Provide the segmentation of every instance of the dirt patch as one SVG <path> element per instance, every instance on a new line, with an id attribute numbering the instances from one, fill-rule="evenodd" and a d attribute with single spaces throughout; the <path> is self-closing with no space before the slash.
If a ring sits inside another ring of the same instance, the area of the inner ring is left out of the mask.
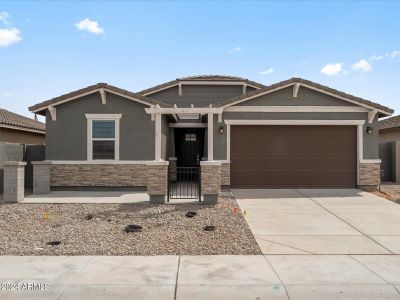
<path id="1" fill-rule="evenodd" d="M 217 205 L 185 204 L 167 204 L 163 205 L 141 204 L 0 204 L 0 255 L 6 255 L 218 255 L 261 254 L 257 244 L 234 198 L 223 197 Z M 125 232 L 124 228 L 130 224 L 136 224 L 144 227 L 141 232 Z M 185 216 L 188 211 L 198 212 L 192 219 Z M 204 231 L 206 225 L 215 225 L 215 231 Z M 53 241 L 61 241 L 59 245 L 47 245 Z"/>

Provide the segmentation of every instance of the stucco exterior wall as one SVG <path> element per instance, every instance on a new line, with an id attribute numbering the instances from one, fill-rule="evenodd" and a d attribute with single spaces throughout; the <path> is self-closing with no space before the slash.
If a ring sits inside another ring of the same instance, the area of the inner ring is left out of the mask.
<path id="1" fill-rule="evenodd" d="M 192 104 L 196 107 L 208 107 L 210 103 L 217 103 L 222 101 L 242 94 L 243 90 L 241 85 L 225 85 L 227 86 L 219 85 L 182 85 L 182 95 L 179 95 L 178 85 L 153 94 L 149 95 L 150 97 L 172 104 L 177 104 L 178 107 L 188 107 Z M 248 92 L 255 90 L 255 88 L 247 87 Z"/>
<path id="2" fill-rule="evenodd" d="M 153 160 L 155 153 L 155 123 L 145 111 L 145 105 L 107 92 L 107 99 L 106 104 L 102 104 L 99 93 L 94 93 L 84 97 L 61 104 L 56 107 L 56 121 L 52 120 L 48 111 L 46 115 L 47 132 L 46 137 L 46 160 L 87 160 L 87 120 L 85 114 L 116 114 L 123 113 L 120 122 L 120 160 Z"/>
<path id="3" fill-rule="evenodd" d="M 271 106 L 355 106 L 357 105 L 334 97 L 302 86 L 299 89 L 298 94 L 296 98 L 293 97 L 293 87 L 286 88 L 246 101 L 236 104 L 236 106 L 262 106 L 266 105 Z"/>
<path id="4" fill-rule="evenodd" d="M 4 128 L 0 128 L 0 141 L 5 142 L 13 143 L 28 144 L 35 144 L 40 145 L 44 144 L 45 139 L 45 135 L 37 133 L 19 130 L 10 129 Z"/>
<path id="5" fill-rule="evenodd" d="M 400 141 L 400 128 L 394 128 L 392 129 L 379 130 L 379 142 L 385 142 Z"/>

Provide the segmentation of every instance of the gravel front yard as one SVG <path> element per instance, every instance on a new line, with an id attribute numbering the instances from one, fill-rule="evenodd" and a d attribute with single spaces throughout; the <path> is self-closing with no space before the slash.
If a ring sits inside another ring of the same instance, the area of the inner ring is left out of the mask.
<path id="1" fill-rule="evenodd" d="M 0 204 L 0 255 L 169 255 L 178 254 L 182 255 L 261 254 L 257 244 L 235 200 L 230 198 L 223 197 L 217 205 L 179 204 L 152 205 L 148 204 Z M 127 224 L 136 224 L 143 227 L 143 231 L 136 233 L 127 233 L 123 230 Z M 205 225 L 215 225 L 216 231 L 203 231 Z M 197 215 L 191 219 L 184 216 L 189 211 L 196 211 Z M 45 244 L 52 241 L 61 241 L 61 245 L 53 246 Z M 89 220 L 85 217 L 89 214 L 93 214 L 93 218 Z"/>

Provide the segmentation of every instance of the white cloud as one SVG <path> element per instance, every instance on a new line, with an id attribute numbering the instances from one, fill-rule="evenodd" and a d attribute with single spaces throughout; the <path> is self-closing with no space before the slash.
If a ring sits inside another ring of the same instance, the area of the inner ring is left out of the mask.
<path id="1" fill-rule="evenodd" d="M 98 22 L 91 20 L 89 19 L 91 18 L 87 18 L 75 24 L 76 28 L 79 30 L 83 30 L 96 34 L 100 34 L 104 33 L 104 29 L 101 27 L 100 26 Z"/>
<path id="2" fill-rule="evenodd" d="M 383 59 L 384 56 L 382 55 L 376 55 L 374 54 L 370 56 L 368 60 L 371 61 L 378 61 L 382 59 Z"/>
<path id="3" fill-rule="evenodd" d="M 242 50 L 241 47 L 237 46 L 238 47 L 235 47 L 229 50 L 228 53 L 239 52 Z"/>
<path id="4" fill-rule="evenodd" d="M 1 94 L 0 95 L 0 96 L 4 97 L 8 97 L 12 95 L 11 94 L 10 92 L 5 92 Z"/>
<path id="5" fill-rule="evenodd" d="M 275 71 L 274 68 L 271 67 L 263 71 L 258 72 L 263 75 L 269 75 L 273 73 Z"/>
<path id="6" fill-rule="evenodd" d="M 319 71 L 323 74 L 330 76 L 338 75 L 339 74 L 343 71 L 342 69 L 342 65 L 341 63 L 337 63 L 335 64 L 327 64 Z"/>
<path id="7" fill-rule="evenodd" d="M 20 31 L 16 28 L 2 28 L 4 29 L 0 29 L 0 47 L 7 47 L 22 40 L 22 38 L 20 35 Z"/>
<path id="8" fill-rule="evenodd" d="M 366 60 L 365 59 L 361 59 L 361 60 L 357 62 L 352 65 L 352 69 L 356 71 L 361 71 L 365 72 L 373 70 L 372 69 L 372 67 L 370 63 Z"/>
<path id="9" fill-rule="evenodd" d="M 394 50 L 396 51 L 389 52 L 384 54 L 387 56 L 391 58 L 392 59 L 397 58 L 395 57 L 400 56 L 400 51 Z"/>
<path id="10" fill-rule="evenodd" d="M 9 16 L 8 12 L 2 11 L 0 11 L 0 22 L 4 24 L 4 25 L 8 25 L 9 24 L 8 20 Z"/>

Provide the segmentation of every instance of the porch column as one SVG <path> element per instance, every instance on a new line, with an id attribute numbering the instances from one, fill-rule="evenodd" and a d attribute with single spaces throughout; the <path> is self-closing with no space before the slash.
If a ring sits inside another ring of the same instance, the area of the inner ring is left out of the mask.
<path id="1" fill-rule="evenodd" d="M 217 161 L 203 161 L 200 163 L 201 167 L 201 193 L 203 197 L 203 204 L 215 204 L 218 202 L 218 198 L 221 190 L 221 162 Z"/>
<path id="2" fill-rule="evenodd" d="M 157 161 L 161 160 L 161 147 L 162 143 L 161 138 L 161 114 L 159 113 L 158 112 L 155 116 L 155 160 Z"/>
<path id="3" fill-rule="evenodd" d="M 149 196 L 150 203 L 160 204 L 165 203 L 166 197 L 168 190 L 168 169 L 169 161 L 154 161 L 147 163 L 147 192 Z"/>
<path id="4" fill-rule="evenodd" d="M 26 162 L 12 161 L 7 161 L 3 163 L 4 167 L 4 186 L 3 184 L 4 192 L 4 202 L 8 203 L 17 202 L 24 200 L 24 181 L 25 169 Z"/>
<path id="5" fill-rule="evenodd" d="M 210 113 L 208 115 L 208 124 L 207 133 L 208 137 L 207 141 L 208 149 L 207 147 L 208 157 L 207 161 L 213 161 L 213 115 L 214 114 Z"/>

